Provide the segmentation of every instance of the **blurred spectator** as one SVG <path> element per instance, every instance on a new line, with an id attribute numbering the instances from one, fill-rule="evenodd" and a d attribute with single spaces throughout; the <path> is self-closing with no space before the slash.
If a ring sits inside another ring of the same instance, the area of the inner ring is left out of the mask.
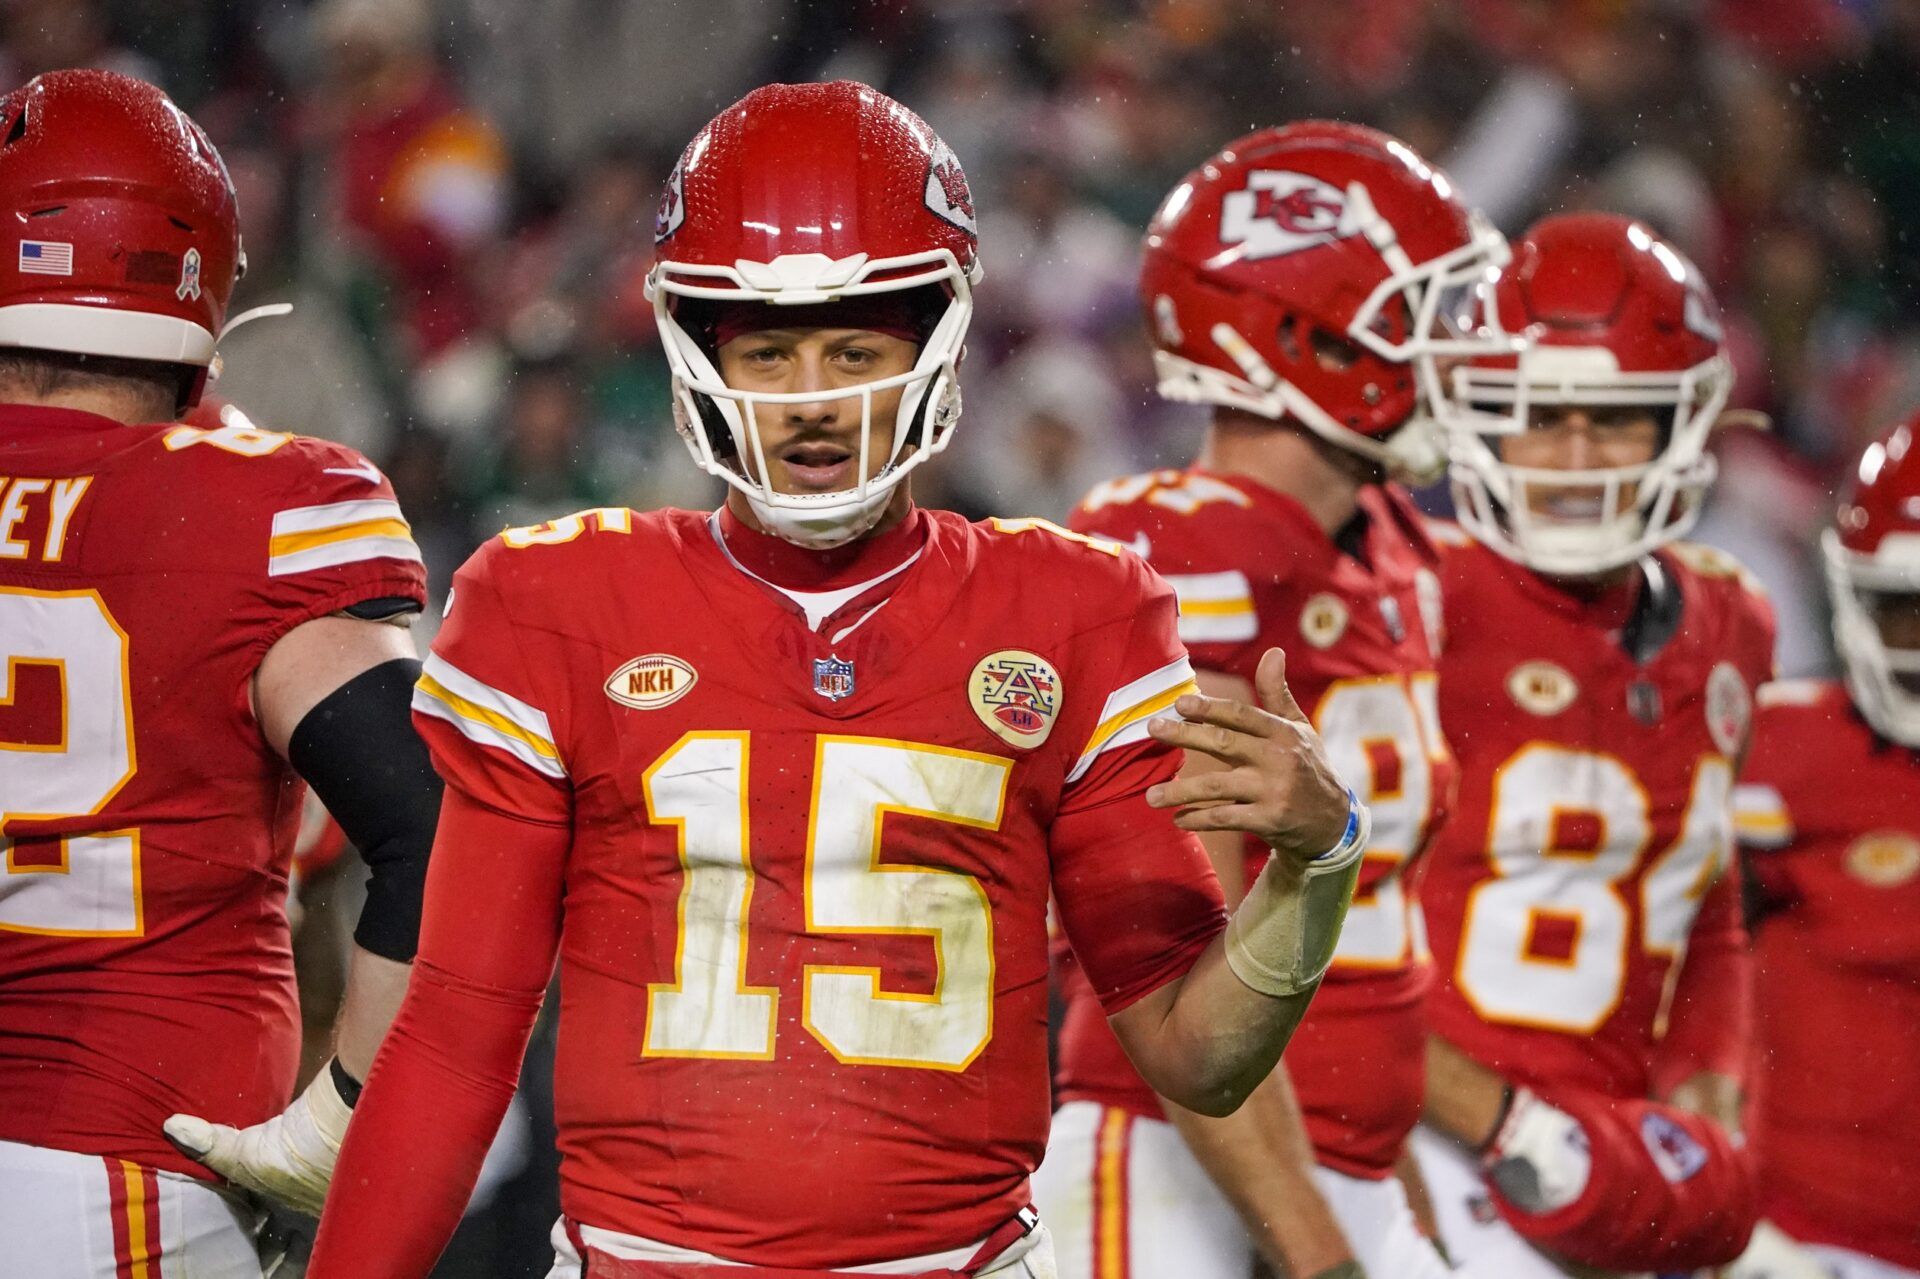
<path id="1" fill-rule="evenodd" d="M 429 0 L 326 0 L 313 12 L 317 40 L 326 53 L 324 81 L 308 105 L 307 126 L 325 149 L 338 204 L 340 225 L 380 272 L 393 295 L 394 338 L 413 360 L 430 360 L 479 331 L 485 320 L 480 256 L 497 241 L 507 209 L 508 156 L 498 132 L 472 108 L 435 63 Z"/>

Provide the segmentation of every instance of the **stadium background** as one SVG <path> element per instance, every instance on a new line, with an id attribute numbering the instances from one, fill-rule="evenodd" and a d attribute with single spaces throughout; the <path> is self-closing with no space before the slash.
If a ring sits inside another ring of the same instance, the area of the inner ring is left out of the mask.
<path id="1" fill-rule="evenodd" d="M 364 449 L 390 472 L 439 589 L 479 537 L 588 505 L 707 503 L 715 493 L 687 462 L 668 414 L 667 375 L 642 291 L 658 185 L 687 136 L 714 111 L 766 79 L 861 78 L 920 110 L 963 159 L 977 200 L 986 273 L 964 371 L 968 411 L 954 449 L 915 484 L 921 501 L 972 512 L 1061 515 L 1097 479 L 1190 456 L 1199 418 L 1156 401 L 1134 290 L 1138 234 L 1163 192 L 1220 143 L 1254 127 L 1319 114 L 1385 127 L 1438 161 L 1510 236 L 1553 209 L 1596 206 L 1646 217 L 1700 263 L 1724 306 L 1739 380 L 1733 404 L 1770 414 L 1773 432 L 1727 431 L 1717 447 L 1723 472 L 1700 536 L 1738 553 L 1774 591 L 1785 674 L 1832 669 L 1814 541 L 1846 464 L 1869 435 L 1920 403 L 1920 0 L 365 0 L 0 0 L 0 78 L 10 85 L 57 66 L 100 65 L 154 79 L 201 121 L 224 153 L 239 189 L 251 268 L 234 306 L 293 300 L 293 317 L 249 327 L 228 343 L 218 391 L 266 427 L 337 438 Z M 481 1205 L 441 1272 L 470 1279 L 544 1274 L 551 1201 L 550 1132 L 518 1117 Z M 526 1112 L 547 1111 L 537 1051 Z"/>

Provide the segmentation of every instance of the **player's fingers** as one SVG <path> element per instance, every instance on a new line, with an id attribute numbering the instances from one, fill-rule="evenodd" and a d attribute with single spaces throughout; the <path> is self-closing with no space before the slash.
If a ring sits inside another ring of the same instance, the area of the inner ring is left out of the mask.
<path id="1" fill-rule="evenodd" d="M 212 1124 L 198 1117 L 184 1114 L 174 1114 L 163 1123 L 164 1133 L 185 1153 L 197 1160 L 203 1160 L 214 1151 L 222 1126 Z M 226 1133 L 231 1134 L 234 1130 L 226 1127 Z"/>
<path id="2" fill-rule="evenodd" d="M 1286 655 L 1283 649 L 1273 646 L 1263 654 L 1256 671 L 1255 686 L 1262 706 L 1271 714 L 1303 724 L 1310 722 L 1294 698 L 1286 679 Z"/>
<path id="3" fill-rule="evenodd" d="M 1198 833 L 1217 831 L 1236 831 L 1263 835 L 1269 823 L 1262 819 L 1263 810 L 1258 804 L 1227 802 L 1182 810 L 1173 816 L 1173 823 L 1181 829 Z"/>
<path id="4" fill-rule="evenodd" d="M 1186 749 L 1200 752 L 1229 765 L 1242 765 L 1252 762 L 1258 745 L 1257 739 L 1215 724 L 1185 721 L 1162 715 L 1149 721 L 1147 730 L 1156 740 Z"/>
<path id="5" fill-rule="evenodd" d="M 1220 770 L 1188 775 L 1150 787 L 1146 793 L 1147 803 L 1156 808 L 1177 808 L 1191 805 L 1224 802 L 1249 802 L 1261 798 L 1261 779 L 1256 775 L 1249 776 L 1238 770 Z"/>
<path id="6" fill-rule="evenodd" d="M 1270 737 L 1277 728 L 1277 718 L 1258 707 L 1239 701 L 1193 693 L 1177 698 L 1174 708 L 1183 719 L 1192 722 L 1210 724 L 1255 737 Z"/>

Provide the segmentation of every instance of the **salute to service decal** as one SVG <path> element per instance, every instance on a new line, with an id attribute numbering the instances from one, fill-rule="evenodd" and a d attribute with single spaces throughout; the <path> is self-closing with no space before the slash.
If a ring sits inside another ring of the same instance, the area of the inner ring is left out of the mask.
<path id="1" fill-rule="evenodd" d="M 695 668 L 684 660 L 670 654 L 656 653 L 632 659 L 615 670 L 605 683 L 605 691 L 613 701 L 640 710 L 658 709 L 678 701 L 692 689 L 698 678 Z"/>
<path id="2" fill-rule="evenodd" d="M 970 674 L 968 690 L 970 705 L 983 724 L 999 738 L 1017 748 L 1035 748 L 1044 743 L 1052 731 L 1060 704 L 1061 682 L 1056 669 L 1041 656 L 1021 650 L 1000 650 L 981 659 Z"/>

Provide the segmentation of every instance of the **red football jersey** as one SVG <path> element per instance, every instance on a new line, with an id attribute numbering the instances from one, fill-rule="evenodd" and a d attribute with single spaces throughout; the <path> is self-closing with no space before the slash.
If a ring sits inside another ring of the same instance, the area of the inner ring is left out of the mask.
<path id="1" fill-rule="evenodd" d="M 1458 807 L 1423 863 L 1418 893 L 1438 977 L 1427 1008 L 1434 1031 L 1508 1078 L 1550 1093 L 1555 1085 L 1580 1086 L 1623 1097 L 1648 1097 L 1664 1002 L 1710 889 L 1730 863 L 1732 774 L 1749 734 L 1753 690 L 1771 674 L 1772 610 L 1732 559 L 1701 547 L 1668 547 L 1652 560 L 1659 584 L 1585 600 L 1446 527 L 1435 526 L 1445 551 L 1444 589 L 1449 643 L 1441 665 L 1441 719 L 1462 771 Z M 1731 910 L 1712 916 L 1737 927 Z"/>
<path id="2" fill-rule="evenodd" d="M 1197 667 L 1252 680 L 1262 653 L 1276 645 L 1287 651 L 1289 688 L 1318 728 L 1337 772 L 1373 809 L 1373 837 L 1332 967 L 1285 1055 L 1319 1162 L 1356 1176 L 1387 1176 L 1422 1106 L 1423 1028 L 1419 1007 L 1428 975 L 1412 933 L 1404 870 L 1442 818 L 1454 784 L 1454 767 L 1436 723 L 1435 659 L 1441 622 L 1438 559 L 1412 506 L 1396 488 L 1364 488 L 1364 558 L 1343 552 L 1295 501 L 1248 479 L 1192 470 L 1159 472 L 1112 481 L 1094 490 L 1073 515 L 1075 528 L 1135 547 L 1173 584 L 1181 602 L 1180 632 Z M 1072 965 L 1061 971 L 1067 1005 L 1060 1046 L 1059 1087 L 1064 1100 L 1087 1099 L 1159 1117 L 1160 1101 L 1133 1069 Z M 1265 861 L 1265 845 L 1248 840 L 1249 876 Z"/>
<path id="3" fill-rule="evenodd" d="M 166 1141 L 160 1125 L 177 1110 L 240 1126 L 263 1121 L 287 1103 L 294 1081 L 300 1035 L 284 906 L 288 863 L 304 788 L 262 737 L 251 710 L 250 680 L 269 646 L 299 624 L 381 596 L 425 602 L 422 563 L 385 479 L 359 454 L 334 444 L 240 427 L 127 426 L 85 413 L 8 405 L 0 414 L 0 790 L 0 834 L 6 850 L 0 908 L 0 1138 L 210 1176 Z"/>
<path id="4" fill-rule="evenodd" d="M 1920 1271 L 1920 1160 L 1920 973 L 1920 753 L 1879 739 L 1854 711 L 1840 684 L 1794 681 L 1773 685 L 1760 695 L 1754 748 L 1736 795 L 1738 830 L 1763 902 L 1754 931 L 1760 999 L 1758 1085 L 1753 1124 L 1761 1165 L 1763 1211 L 1796 1239 L 1845 1247 Z"/>
<path id="5" fill-rule="evenodd" d="M 416 718 L 449 785 L 519 818 L 569 826 L 556 1102 L 565 1213 L 579 1222 L 763 1266 L 835 1268 L 947 1250 L 982 1238 L 1021 1209 L 1047 1135 L 1046 993 L 1048 893 L 1111 1012 L 1183 973 L 1226 922 L 1217 886 L 1198 842 L 1143 805 L 1145 787 L 1175 773 L 1179 754 L 1147 736 L 1147 720 L 1193 686 L 1169 591 L 1136 557 L 1031 519 L 974 525 L 947 513 L 915 512 L 926 541 L 881 608 L 856 601 L 812 631 L 794 607 L 730 563 L 707 514 L 604 510 L 502 535 L 464 568 L 415 700 Z M 1095 826 L 1110 836 L 1077 843 L 1063 832 Z"/>

